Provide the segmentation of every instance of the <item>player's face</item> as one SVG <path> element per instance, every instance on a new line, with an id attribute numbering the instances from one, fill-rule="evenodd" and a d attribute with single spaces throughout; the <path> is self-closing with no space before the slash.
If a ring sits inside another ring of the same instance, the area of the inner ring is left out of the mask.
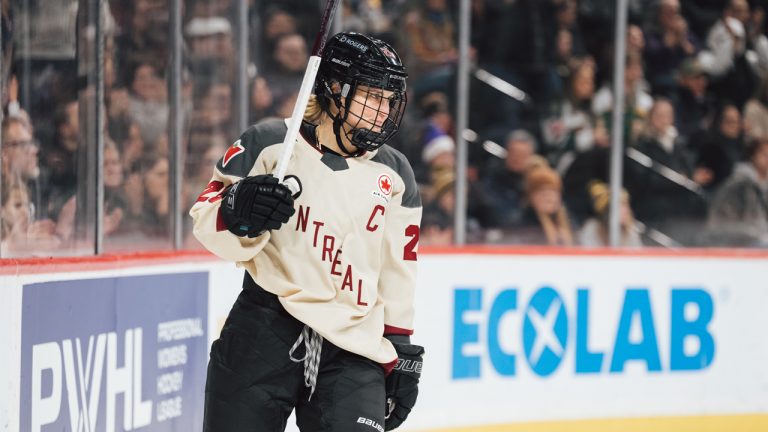
<path id="1" fill-rule="evenodd" d="M 350 112 L 346 120 L 355 128 L 365 128 L 377 133 L 381 132 L 383 124 L 390 114 L 390 100 L 394 93 L 391 91 L 360 85 L 350 103 Z"/>

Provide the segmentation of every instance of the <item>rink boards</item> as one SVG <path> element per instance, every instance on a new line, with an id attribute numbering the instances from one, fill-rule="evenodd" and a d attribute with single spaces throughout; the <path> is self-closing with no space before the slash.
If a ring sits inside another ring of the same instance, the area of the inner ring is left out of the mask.
<path id="1" fill-rule="evenodd" d="M 419 404 L 403 430 L 500 432 L 569 431 L 671 431 L 768 430 L 768 313 L 768 254 L 719 252 L 611 254 L 529 249 L 467 249 L 421 253 L 414 341 L 427 347 Z M 0 431 L 101 431 L 108 430 L 177 431 L 200 430 L 207 347 L 215 338 L 243 279 L 241 270 L 205 255 L 189 253 L 181 255 L 140 255 L 91 260 L 5 262 L 0 267 L 0 345 L 5 348 L 0 360 Z"/>

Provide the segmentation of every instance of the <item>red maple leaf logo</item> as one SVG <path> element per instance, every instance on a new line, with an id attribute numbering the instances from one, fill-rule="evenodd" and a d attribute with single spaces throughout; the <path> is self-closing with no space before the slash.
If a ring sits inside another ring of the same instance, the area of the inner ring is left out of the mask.
<path id="1" fill-rule="evenodd" d="M 396 60 L 396 57 L 394 53 L 386 47 L 380 47 L 381 52 L 387 57 L 393 60 Z"/>
<path id="2" fill-rule="evenodd" d="M 379 176 L 378 182 L 379 188 L 384 195 L 388 195 L 391 193 L 392 189 L 392 182 L 388 175 L 384 174 L 383 174 Z"/>
<path id="3" fill-rule="evenodd" d="M 233 145 L 229 147 L 224 156 L 222 160 L 222 167 L 226 167 L 227 164 L 236 156 L 244 152 L 245 148 L 241 144 L 241 140 L 237 140 Z"/>

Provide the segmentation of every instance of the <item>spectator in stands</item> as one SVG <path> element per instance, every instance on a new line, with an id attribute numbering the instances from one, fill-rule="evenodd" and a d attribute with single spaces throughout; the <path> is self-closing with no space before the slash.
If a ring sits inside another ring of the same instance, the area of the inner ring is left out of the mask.
<path id="1" fill-rule="evenodd" d="M 15 177 L 3 184 L 0 212 L 0 255 L 7 257 L 21 256 L 33 254 L 49 254 L 59 246 L 60 242 L 55 233 L 55 225 L 50 220 L 34 222 L 33 206 L 29 199 L 28 189 L 20 177 Z"/>
<path id="2" fill-rule="evenodd" d="M 40 175 L 39 156 L 39 146 L 34 140 L 29 125 L 26 120 L 18 116 L 8 116 L 3 119 L 2 126 L 2 165 L 3 183 L 18 177 L 27 187 L 37 191 L 36 181 Z"/>
<path id="3" fill-rule="evenodd" d="M 714 102 L 711 96 L 707 91 L 708 78 L 698 61 L 695 57 L 690 57 L 683 61 L 678 70 L 677 87 L 673 100 L 676 116 L 676 126 L 681 136 L 688 138 L 693 134 L 707 129 L 711 123 L 715 110 Z"/>
<path id="4" fill-rule="evenodd" d="M 497 61 L 506 68 L 511 77 L 511 83 L 527 92 L 531 97 L 537 113 L 545 110 L 551 99 L 562 91 L 562 83 L 557 73 L 557 14 L 561 0 L 521 0 L 513 2 L 504 2 L 497 41 L 511 41 L 511 43 L 497 43 Z"/>
<path id="5" fill-rule="evenodd" d="M 697 195 L 680 184 L 679 180 L 663 175 L 661 171 L 671 170 L 681 178 L 691 179 L 700 184 L 704 184 L 708 179 L 704 173 L 694 171 L 684 143 L 677 139 L 677 133 L 674 124 L 674 111 L 671 103 L 666 99 L 660 98 L 655 101 L 635 149 L 653 162 L 651 167 L 633 160 L 626 165 L 627 177 L 627 188 L 635 203 L 634 209 L 639 219 L 650 226 L 664 230 L 662 225 L 669 224 L 669 230 L 678 229 L 677 224 L 703 216 L 703 203 Z"/>
<path id="6" fill-rule="evenodd" d="M 714 244 L 726 246 L 755 246 L 768 247 L 768 139 L 752 139 L 747 149 L 748 161 L 737 165 L 733 173 L 716 192 L 711 203 L 708 220 L 708 225 L 710 236 L 709 241 Z"/>
<path id="7" fill-rule="evenodd" d="M 405 41 L 407 45 L 406 53 L 410 79 L 416 80 L 442 66 L 452 64 L 458 60 L 458 51 L 456 45 L 456 35 L 452 19 L 449 12 L 447 0 L 419 0 L 416 7 L 404 16 L 404 28 L 406 35 Z"/>
<path id="8" fill-rule="evenodd" d="M 645 33 L 640 26 L 633 24 L 629 24 L 627 30 L 627 54 L 636 55 L 642 55 L 645 49 L 646 43 L 646 38 Z M 611 45 L 611 55 L 613 55 L 613 48 Z"/>
<path id="9" fill-rule="evenodd" d="M 169 115 L 169 107 L 167 101 L 167 88 L 165 80 L 159 75 L 158 70 L 151 62 L 147 61 L 136 64 L 133 70 L 130 89 L 130 95 L 129 110 L 130 116 L 139 127 L 143 142 L 147 145 L 154 145 L 162 133 L 166 133 Z"/>
<path id="10" fill-rule="evenodd" d="M 763 79 L 755 96 L 747 102 L 744 112 L 744 118 L 746 133 L 750 138 L 768 139 L 768 73 Z"/>
<path id="11" fill-rule="evenodd" d="M 505 142 L 506 155 L 503 161 L 492 161 L 489 165 L 483 183 L 491 200 L 490 204 L 494 214 L 493 218 L 499 228 L 506 229 L 519 225 L 522 218 L 525 205 L 526 194 L 525 177 L 527 172 L 536 161 L 536 153 L 537 143 L 534 137 L 527 131 L 520 129 L 509 133 Z"/>
<path id="12" fill-rule="evenodd" d="M 58 219 L 58 214 L 65 202 L 76 193 L 78 175 L 77 164 L 77 153 L 79 146 L 79 136 L 80 132 L 79 119 L 79 104 L 77 100 L 70 100 L 57 108 L 54 119 L 54 124 L 56 133 L 53 142 L 43 146 L 42 153 L 44 167 L 48 175 L 49 182 L 45 196 L 47 200 L 46 213 L 54 219 Z"/>
<path id="13" fill-rule="evenodd" d="M 273 108 L 276 113 L 278 106 L 298 92 L 301 84 L 307 63 L 308 51 L 305 39 L 297 33 L 291 33 L 277 37 L 273 54 L 274 66 L 266 71 L 264 75 L 265 80 L 273 99 Z"/>
<path id="14" fill-rule="evenodd" d="M 287 11 L 278 5 L 270 5 L 262 15 L 263 20 L 262 31 L 259 42 L 259 46 L 256 51 L 259 56 L 257 59 L 257 66 L 259 69 L 259 74 L 272 69 L 276 66 L 273 54 L 275 51 L 277 42 L 280 36 L 288 34 L 295 34 L 300 32 L 296 18 Z"/>
<path id="15" fill-rule="evenodd" d="M 608 181 L 610 165 L 610 138 L 602 120 L 597 119 L 593 132 L 594 139 L 593 146 L 585 151 L 575 153 L 573 160 L 569 165 L 565 157 L 557 166 L 559 173 L 563 172 L 564 200 L 574 223 L 580 224 L 593 214 L 591 198 L 588 193 L 588 185 L 594 180 Z M 629 176 L 625 168 L 625 179 Z"/>
<path id="16" fill-rule="evenodd" d="M 557 17 L 558 39 L 563 32 L 567 32 L 571 47 L 570 51 L 573 57 L 580 59 L 586 56 L 587 52 L 584 43 L 582 32 L 578 20 L 578 4 L 576 0 L 562 0 L 557 5 Z"/>
<path id="17" fill-rule="evenodd" d="M 125 228 L 128 224 L 124 222 L 126 203 L 123 188 L 123 171 L 117 146 L 111 139 L 105 137 L 104 150 L 103 179 L 104 185 L 104 204 L 103 229 L 104 237 L 113 237 L 118 234 L 131 235 Z M 57 236 L 65 246 L 70 247 L 74 238 L 77 203 L 76 195 L 74 193 L 68 197 L 58 213 L 55 231 Z M 115 243 L 108 243 L 110 250 Z"/>
<path id="18" fill-rule="evenodd" d="M 190 60 L 193 72 L 198 75 L 197 71 L 199 63 L 215 62 L 225 77 L 227 81 L 231 81 L 234 77 L 235 58 L 231 24 L 225 17 L 215 16 L 211 17 L 198 17 L 191 19 L 184 29 L 190 48 Z"/>
<path id="19" fill-rule="evenodd" d="M 586 247 L 601 247 L 610 246 L 609 229 L 609 214 L 610 192 L 607 184 L 601 181 L 593 181 L 589 186 L 589 191 L 592 201 L 594 216 L 586 220 L 579 232 L 579 245 Z M 629 195 L 626 190 L 622 190 L 620 198 L 619 214 L 620 232 L 619 247 L 639 247 L 643 246 L 629 201 Z"/>
<path id="20" fill-rule="evenodd" d="M 428 222 L 436 224 L 433 228 L 435 237 L 432 241 L 443 244 L 449 244 L 452 238 L 455 212 L 456 189 L 455 174 L 452 170 L 436 170 L 430 184 L 423 188 L 424 206 L 424 214 L 428 216 Z M 475 182 L 470 179 L 466 196 L 468 202 L 466 218 L 467 241 L 474 242 L 482 241 L 483 229 L 491 227 L 490 216 L 485 195 Z M 448 225 L 449 229 L 444 225 Z"/>
<path id="21" fill-rule="evenodd" d="M 417 182 L 422 185 L 431 181 L 431 177 L 436 169 L 452 169 L 455 165 L 455 141 L 449 134 L 453 132 L 453 117 L 450 111 L 447 96 L 441 92 L 431 92 L 423 97 L 420 102 L 423 121 L 421 127 L 418 140 L 408 140 L 403 144 L 409 146 L 401 150 L 409 159 L 413 167 Z"/>
<path id="22" fill-rule="evenodd" d="M 195 104 L 191 126 L 194 131 L 212 133 L 226 133 L 231 130 L 232 114 L 232 90 L 230 85 L 225 82 L 218 82 L 206 79 L 202 79 L 197 82 L 195 93 L 200 96 L 198 100 Z"/>
<path id="23" fill-rule="evenodd" d="M 453 244 L 454 231 L 452 221 L 448 216 L 441 213 L 424 213 L 421 223 L 420 238 L 420 246 L 449 246 Z"/>
<path id="24" fill-rule="evenodd" d="M 435 130 L 435 134 L 426 136 L 427 141 L 422 154 L 422 160 L 426 165 L 431 176 L 439 172 L 455 170 L 455 144 L 453 138 L 446 134 Z"/>
<path id="25" fill-rule="evenodd" d="M 390 2 L 378 0 L 373 1 L 367 0 L 362 1 L 346 2 L 341 2 L 343 19 L 341 20 L 344 27 L 343 31 L 349 31 L 369 34 L 383 40 L 391 39 L 390 33 L 393 29 L 392 25 L 395 18 L 391 12 L 385 9 L 385 3 L 402 3 L 398 1 Z"/>
<path id="26" fill-rule="evenodd" d="M 166 157 L 149 157 L 144 158 L 141 162 L 141 172 L 143 176 L 144 197 L 142 213 L 142 231 L 149 238 L 167 240 L 170 233 L 169 192 L 169 163 Z"/>
<path id="27" fill-rule="evenodd" d="M 43 238 L 52 235 L 55 229 L 55 224 L 50 218 L 47 206 L 47 192 L 46 188 L 48 181 L 42 179 L 39 158 L 40 150 L 37 143 L 33 138 L 30 120 L 25 111 L 20 111 L 18 115 L 5 117 L 2 122 L 2 164 L 0 170 L 2 170 L 2 186 L 15 182 L 19 182 L 24 185 L 26 196 L 30 206 L 29 210 L 31 217 L 29 224 L 30 235 Z"/>
<path id="28" fill-rule="evenodd" d="M 16 251 L 22 250 L 27 246 L 28 240 L 28 230 L 31 218 L 30 209 L 31 204 L 26 186 L 18 178 L 13 181 L 4 181 L 2 191 L 2 200 L 0 212 L 0 238 L 2 241 L 0 244 L 0 252 L 3 257 L 14 256 Z"/>
<path id="29" fill-rule="evenodd" d="M 168 2 L 153 0 L 136 0 L 127 2 L 119 2 L 126 17 L 123 21 L 123 30 L 116 40 L 118 51 L 122 54 L 116 58 L 119 62 L 117 70 L 122 71 L 131 71 L 133 65 L 140 62 L 142 58 L 149 58 L 162 63 L 157 66 L 159 71 L 163 71 L 168 54 L 169 21 L 170 13 L 168 9 Z"/>
<path id="30" fill-rule="evenodd" d="M 624 142 L 630 144 L 634 142 L 642 127 L 642 123 L 653 104 L 653 99 L 644 89 L 644 77 L 642 58 L 639 54 L 627 53 L 626 66 L 624 77 L 625 101 L 624 136 Z M 612 130 L 611 121 L 613 106 L 613 94 L 610 83 L 606 82 L 597 92 L 592 101 L 592 109 L 595 115 L 599 116 L 609 131 Z"/>
<path id="31" fill-rule="evenodd" d="M 274 115 L 273 108 L 274 98 L 266 80 L 261 76 L 256 76 L 253 80 L 251 87 L 250 100 L 250 123 L 252 124 L 267 117 Z"/>
<path id="32" fill-rule="evenodd" d="M 712 78 L 713 91 L 721 99 L 729 98 L 740 110 L 753 94 L 759 82 L 759 76 L 768 69 L 768 38 L 762 34 L 753 35 L 754 39 L 750 39 L 745 24 L 749 19 L 749 5 L 746 0 L 730 0 L 727 7 L 723 10 L 722 19 L 717 21 L 710 30 L 706 42 L 706 48 L 699 53 L 698 58 L 703 68 Z"/>
<path id="33" fill-rule="evenodd" d="M 118 122 L 109 123 L 109 133 L 111 138 L 114 139 L 121 157 L 122 168 L 124 173 L 130 172 L 132 168 L 144 152 L 145 145 L 141 135 L 141 131 L 138 125 L 130 120 L 130 118 L 124 118 L 128 123 Z"/>
<path id="34" fill-rule="evenodd" d="M 425 201 L 424 212 L 424 218 L 426 222 L 422 221 L 422 231 L 427 230 L 421 235 L 426 235 L 426 244 L 431 245 L 451 245 L 453 238 L 453 230 L 455 207 L 455 178 L 453 172 L 446 171 L 439 174 L 434 180 L 429 190 L 425 196 L 429 198 Z M 470 229 L 477 228 L 470 226 Z"/>
<path id="35" fill-rule="evenodd" d="M 610 64 L 614 53 L 609 49 L 606 39 L 606 35 L 613 35 L 615 27 L 616 0 L 579 0 L 579 20 L 584 32 L 585 45 L 588 52 L 595 56 L 599 71 L 608 71 L 610 68 L 603 67 Z M 648 0 L 628 0 L 629 31 L 630 39 L 634 38 L 633 33 L 638 33 L 631 28 L 642 19 L 643 12 L 647 8 Z M 600 76 L 601 81 L 610 77 Z M 631 45 L 629 39 L 627 45 Z"/>
<path id="36" fill-rule="evenodd" d="M 492 63 L 496 62 L 498 34 L 500 22 L 502 17 L 501 11 L 504 3 L 493 0 L 473 0 L 471 3 L 471 41 L 470 39 L 471 50 L 476 53 L 477 63 L 486 66 Z"/>
<path id="37" fill-rule="evenodd" d="M 725 104 L 718 112 L 710 132 L 697 136 L 696 140 L 697 148 L 696 165 L 698 173 L 704 173 L 698 182 L 712 191 L 723 182 L 731 173 L 735 164 L 743 159 L 744 154 L 743 125 L 741 115 L 736 106 L 731 104 Z"/>
<path id="38" fill-rule="evenodd" d="M 122 81 L 117 82 L 117 72 L 115 69 L 115 61 L 110 57 L 105 57 L 105 101 L 107 113 L 107 121 L 110 126 L 114 123 L 128 122 L 130 103 L 130 99 L 128 89 L 124 87 Z"/>
<path id="39" fill-rule="evenodd" d="M 196 149 L 186 158 L 186 170 L 185 181 L 182 186 L 184 193 L 184 203 L 182 207 L 187 208 L 192 207 L 200 192 L 205 189 L 211 178 L 211 167 L 215 165 L 225 152 L 229 144 L 225 134 L 220 134 L 200 135 L 196 134 L 191 137 L 190 144 L 190 148 Z"/>
<path id="40" fill-rule="evenodd" d="M 525 185 L 527 206 L 520 224 L 514 231 L 515 242 L 524 244 L 539 245 L 568 246 L 574 245 L 573 228 L 562 200 L 562 182 L 558 173 L 546 166 L 539 166 L 531 169 L 525 176 Z"/>
<path id="41" fill-rule="evenodd" d="M 681 2 L 681 9 L 683 14 L 689 22 L 692 30 L 699 40 L 704 40 L 712 26 L 720 19 L 723 9 L 729 0 L 685 0 Z"/>
<path id="42" fill-rule="evenodd" d="M 661 0 L 658 5 L 656 19 L 654 27 L 646 33 L 646 43 L 644 53 L 646 68 L 646 75 L 651 86 L 653 94 L 671 97 L 675 87 L 675 74 L 676 70 L 685 58 L 695 55 L 699 51 L 698 41 L 688 29 L 687 23 L 680 13 L 680 5 L 679 0 Z"/>
<path id="43" fill-rule="evenodd" d="M 123 187 L 123 168 L 117 146 L 111 139 L 106 139 L 104 146 L 103 162 L 104 196 L 104 207 L 103 230 L 105 236 L 111 236 L 121 233 L 121 225 L 127 204 L 126 204 Z"/>
<path id="44" fill-rule="evenodd" d="M 583 61 L 575 65 L 570 77 L 565 96 L 552 105 L 553 112 L 542 121 L 542 134 L 545 147 L 543 152 L 552 166 L 557 167 L 558 171 L 564 172 L 576 156 L 576 154 L 589 150 L 594 144 L 594 131 L 596 123 L 596 119 L 590 108 L 591 101 L 595 91 L 595 71 L 593 61 Z"/>

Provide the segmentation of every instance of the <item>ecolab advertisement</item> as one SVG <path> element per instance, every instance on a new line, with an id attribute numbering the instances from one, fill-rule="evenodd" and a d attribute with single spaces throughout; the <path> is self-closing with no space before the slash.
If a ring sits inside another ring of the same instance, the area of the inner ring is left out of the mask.
<path id="1" fill-rule="evenodd" d="M 37 283 L 24 286 L 22 296 L 21 378 L 20 431 L 69 431 L 76 432 L 150 430 L 155 431 L 191 431 L 200 429 L 208 342 L 207 333 L 208 273 L 177 274 L 89 279 Z"/>
<path id="2" fill-rule="evenodd" d="M 764 260 L 746 260 L 701 258 L 492 256 L 447 256 L 422 260 L 417 325 L 413 340 L 427 346 L 419 403 L 408 426 L 425 428 L 604 418 L 755 414 L 768 412 L 768 341 L 763 333 L 768 329 L 768 266 Z"/>
<path id="3" fill-rule="evenodd" d="M 698 256 L 523 255 L 519 254 L 420 254 L 413 342 L 426 347 L 418 402 L 402 431 L 441 431 L 616 430 L 638 419 L 699 419 L 669 427 L 627 428 L 633 430 L 705 430 L 715 418 L 726 418 L 726 430 L 768 430 L 768 258 Z M 0 274 L 0 347 L 0 432 L 200 431 L 202 426 L 205 377 L 210 343 L 215 339 L 240 288 L 243 270 L 213 258 L 208 261 L 46 274 Z M 617 421 L 610 427 L 574 422 L 597 419 Z M 541 429 L 525 429 L 524 424 L 545 422 Z M 298 431 L 291 418 L 287 431 Z"/>

